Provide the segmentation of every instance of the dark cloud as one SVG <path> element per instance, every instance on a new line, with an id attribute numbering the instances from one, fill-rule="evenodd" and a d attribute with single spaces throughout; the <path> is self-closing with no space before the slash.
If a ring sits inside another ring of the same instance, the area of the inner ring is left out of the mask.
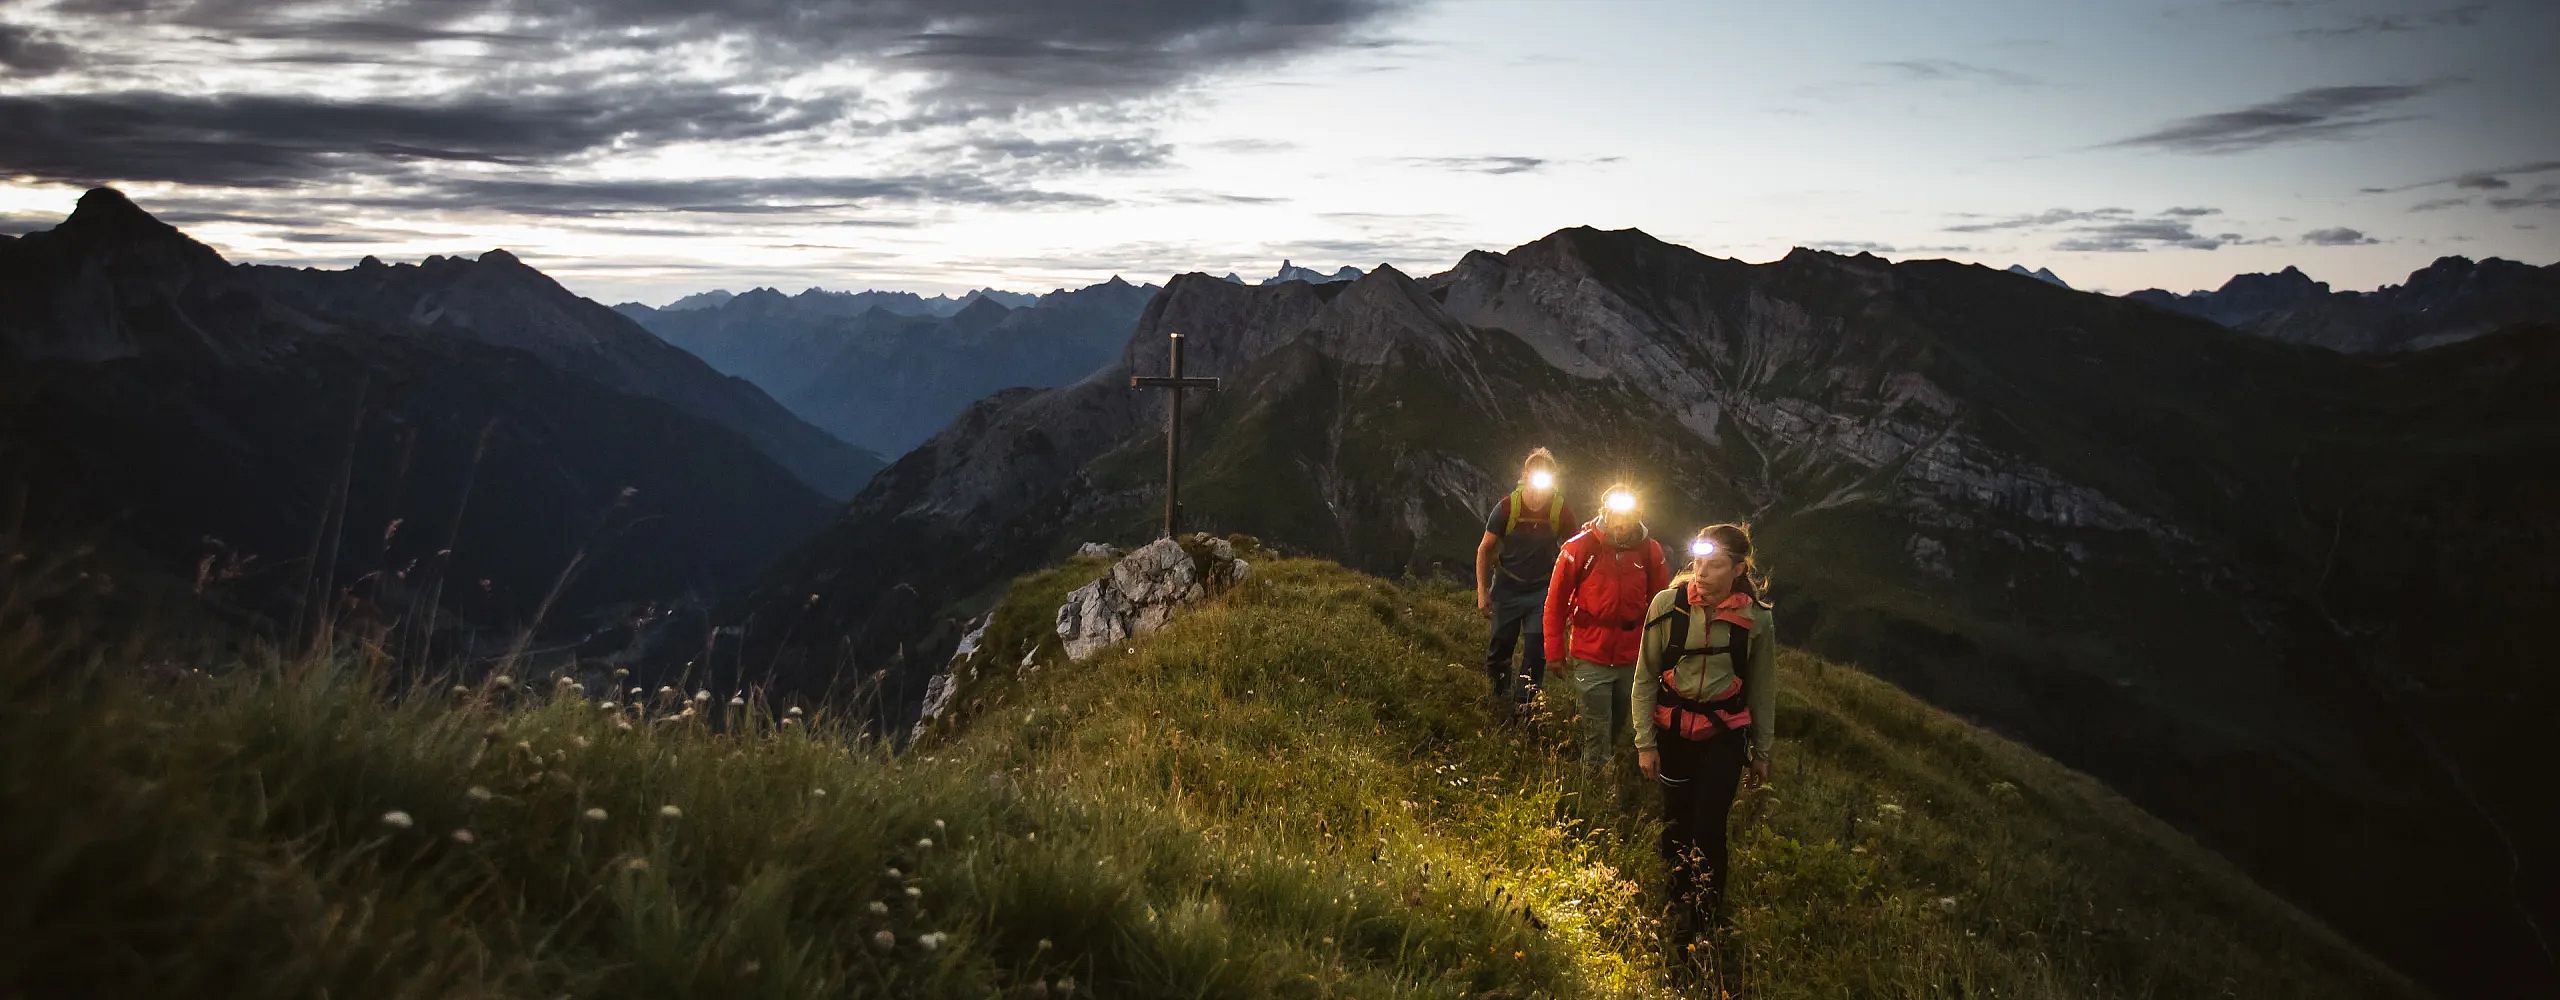
<path id="1" fill-rule="evenodd" d="M 2481 170 L 2414 183 L 2387 187 L 2368 187 L 2360 189 L 2363 194 L 2387 194 L 2446 185 L 2469 190 L 2502 190 L 2512 187 L 2511 178 L 2560 170 L 2560 160 L 2534 162 Z"/>
<path id="2" fill-rule="evenodd" d="M 2136 252 L 2165 247 L 2212 250 L 2234 241 L 2220 235 L 2209 236 L 2196 233 L 2188 222 L 2163 219 L 2147 221 L 2121 221 L 2081 227 L 2074 231 L 2079 234 L 2052 245 L 2054 250 L 2081 252 Z"/>
<path id="3" fill-rule="evenodd" d="M 2272 101 L 2233 111 L 2201 115 L 2175 121 L 2146 133 L 2107 144 L 2103 148 L 2151 148 L 2190 153 L 2232 153 L 2292 142 L 2346 139 L 2381 125 L 2408 120 L 2415 116 L 2383 114 L 2384 110 L 2436 89 L 2436 84 L 2325 87 L 2300 91 Z"/>
<path id="4" fill-rule="evenodd" d="M 2380 242 L 2355 229 L 2343 227 L 2333 227 L 2310 231 L 2303 234 L 2301 241 L 2306 245 L 2329 246 L 2367 245 Z"/>
<path id="5" fill-rule="evenodd" d="M 2347 23 L 2299 29 L 2292 33 L 2298 38 L 2327 40 L 2379 34 L 2398 34 L 2450 27 L 2469 27 L 2477 24 L 2490 5 L 2485 3 L 2475 3 L 2428 12 L 2367 15 Z"/>
<path id="6" fill-rule="evenodd" d="M 2414 213 L 2433 211 L 2470 204 L 2473 200 L 2469 197 L 2446 197 L 2424 201 L 2410 207 L 2409 211 Z"/>
<path id="7" fill-rule="evenodd" d="M 1442 169 L 1495 174 L 1512 174 L 1536 171 L 1554 162 L 1545 158 L 1525 156 L 1445 156 L 1441 157 L 1403 157 L 1400 162 L 1412 165 Z"/>
<path id="8" fill-rule="evenodd" d="M 2043 83 L 2038 78 L 2017 72 L 1947 59 L 1913 59 L 1875 62 L 1868 65 L 1891 71 L 1905 80 L 1915 82 L 1971 82 L 2011 86 L 2034 86 Z"/>
<path id="9" fill-rule="evenodd" d="M 77 50 L 58 41 L 49 33 L 19 25 L 0 23 L 0 76 L 44 76 L 71 68 L 77 60 Z"/>
<path id="10" fill-rule="evenodd" d="M 668 83 L 616 90 L 469 96 L 409 102 L 250 95 L 197 97 L 145 92 L 0 96 L 0 131 L 18 139 L 0 148 L 0 172 L 73 184 L 144 181 L 242 187 L 282 187 L 353 172 L 378 173 L 398 164 L 437 160 L 520 165 L 547 164 L 622 142 L 753 139 L 807 130 L 830 119 L 840 108 L 771 100 L 697 84 Z"/>
<path id="11" fill-rule="evenodd" d="M 351 198 L 349 203 L 363 207 L 420 211 L 461 208 L 540 217 L 594 217 L 667 212 L 719 215 L 795 215 L 918 204 L 951 203 L 1021 207 L 1102 207 L 1110 202 L 1098 197 L 997 184 L 962 172 L 878 177 L 707 178 L 619 181 L 459 178 L 439 181 L 417 193 Z M 808 222 L 836 224 L 832 216 L 813 216 Z"/>
<path id="12" fill-rule="evenodd" d="M 2172 207 L 2164 211 L 2163 215 L 2192 218 L 2220 214 L 2220 210 L 2216 208 L 2202 207 Z"/>
<path id="13" fill-rule="evenodd" d="M 189 27 L 217 36 L 303 43 L 319 48 L 374 47 L 398 56 L 424 41 L 462 40 L 570 54 L 612 49 L 651 51 L 689 42 L 718 41 L 738 44 L 753 65 L 778 70 L 850 62 L 912 71 L 924 75 L 926 103 L 1000 114 L 1027 107 L 1051 107 L 1145 96 L 1200 77 L 1326 48 L 1389 44 L 1361 34 L 1407 5 L 1406 0 L 1269 0 L 1205 3 L 1188 0 L 1120 0 L 1096 5 L 1043 0 L 859 0 L 825 3 L 772 0 L 452 0 L 370 3 L 339 0 L 76 0 L 61 7 L 67 12 Z"/>
<path id="14" fill-rule="evenodd" d="M 1945 227 L 1946 231 L 1974 233 L 2024 229 L 2043 229 L 2074 223 L 2109 220 L 2131 215 L 2130 210 L 2121 208 L 2103 208 L 2085 211 L 2065 209 L 2055 209 L 2033 215 L 2018 216 L 1987 222 L 1962 224 Z"/>
<path id="15" fill-rule="evenodd" d="M 2560 183 L 2545 182 L 2538 185 L 2527 194 L 2516 196 L 2494 197 L 2488 199 L 2487 205 L 2502 212 L 2529 209 L 2560 208 Z"/>

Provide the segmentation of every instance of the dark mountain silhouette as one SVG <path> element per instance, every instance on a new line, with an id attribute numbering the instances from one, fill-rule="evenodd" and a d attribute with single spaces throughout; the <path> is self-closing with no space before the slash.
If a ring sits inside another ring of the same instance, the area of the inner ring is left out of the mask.
<path id="1" fill-rule="evenodd" d="M 2406 282 L 2367 292 L 2336 292 L 2291 266 L 2275 274 L 2239 274 L 2219 289 L 2178 295 L 2152 288 L 2127 294 L 2127 298 L 2288 343 L 2308 344 L 2348 353 L 2383 353 L 2439 346 L 2523 324 L 2560 322 L 2560 262 L 2540 268 L 2494 257 L 2476 262 L 2462 256 L 2447 256 L 2410 275 Z"/>
<path id="2" fill-rule="evenodd" d="M 2527 914 L 2548 922 L 2560 813 L 2540 790 L 2540 734 L 2560 695 L 2535 653 L 2559 496 L 2560 339 L 2526 328 L 2376 362 L 2302 349 L 2145 306 L 1940 260 L 1901 263 L 1801 250 L 1764 266 L 1707 257 L 1635 232 L 1574 229 L 1419 280 L 1386 267 L 1350 283 L 1250 285 L 1179 275 L 1150 304 L 1117 364 L 1069 387 L 994 394 L 881 473 L 836 523 L 724 615 L 746 638 L 726 654 L 791 686 L 880 672 L 893 714 L 907 710 L 991 585 L 1095 540 L 1148 538 L 1160 492 L 1162 399 L 1129 390 L 1127 375 L 1161 366 L 1166 331 L 1185 333 L 1192 370 L 1227 382 L 1192 402 L 1185 496 L 1193 522 L 1373 570 L 1464 573 L 1487 504 L 1532 445 L 1556 447 L 1577 496 L 1621 477 L 1641 485 L 1657 530 L 1680 534 L 1707 520 L 1751 519 L 1777 576 L 1785 640 L 1865 667 L 2105 779 L 2411 971 L 2453 990 L 2552 978 Z M 2390 858 L 2389 907 L 2374 906 L 2377 858 Z"/>
<path id="3" fill-rule="evenodd" d="M 137 554 L 144 571 L 186 577 L 203 556 L 250 558 L 237 603 L 282 624 L 297 605 L 368 616 L 418 610 L 435 595 L 474 622 L 504 626 L 525 620 L 570 566 L 551 621 L 559 625 L 611 604 L 713 593 L 739 582 L 824 520 L 833 505 L 732 428 L 633 387 L 649 373 L 602 363 L 653 357 L 621 353 L 646 332 L 590 314 L 548 302 L 549 282 L 502 254 L 396 270 L 374 262 L 334 275 L 233 265 L 108 189 L 90 192 L 61 226 L 0 245 L 0 471 L 23 492 L 27 516 L 59 538 L 101 537 Z M 495 285 L 494 301 L 472 297 L 480 284 Z M 601 330 L 604 344 L 576 339 Z"/>
<path id="4" fill-rule="evenodd" d="M 490 250 L 475 261 L 435 255 L 416 265 L 386 265 L 371 257 L 348 271 L 251 267 L 248 272 L 276 296 L 306 311 L 356 319 L 382 326 L 412 325 L 448 335 L 527 351 L 554 367 L 598 381 L 609 388 L 657 399 L 738 432 L 813 488 L 829 496 L 850 496 L 883 462 L 796 417 L 755 386 L 727 377 L 610 309 L 572 293 L 504 250 Z"/>
<path id="5" fill-rule="evenodd" d="M 1008 307 L 1006 294 L 972 293 L 950 314 L 898 313 L 878 304 L 849 314 L 842 293 L 805 292 L 796 297 L 758 288 L 715 308 L 675 312 L 623 309 L 647 328 L 719 369 L 760 386 L 803 418 L 836 436 L 884 454 L 901 454 L 939 429 L 970 402 L 1003 388 L 1062 386 L 1106 364 L 1117 354 L 1155 285 L 1138 286 L 1117 278 L 1076 291 L 1060 290 Z"/>

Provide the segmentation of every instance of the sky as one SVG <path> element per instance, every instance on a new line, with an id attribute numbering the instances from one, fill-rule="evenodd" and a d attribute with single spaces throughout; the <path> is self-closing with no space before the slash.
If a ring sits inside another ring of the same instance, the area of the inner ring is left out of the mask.
<path id="1" fill-rule="evenodd" d="M 1712 255 L 1766 262 L 1795 247 L 2050 268 L 2079 288 L 2192 290 L 2292 264 L 2342 290 L 2390 285 L 2444 254 L 2560 262 L 2560 5 L 2543 0 L 2398 4 L 2336 0 L 1871 4 L 1542 0 L 0 0 L 0 233 L 50 228 L 88 187 L 107 183 L 236 260 L 327 267 L 506 248 L 592 299 L 657 303 L 714 287 L 1042 290 L 1192 271 L 1268 276 L 1281 262 L 1437 273 L 1471 249 L 1504 250 L 1568 226 L 1633 227 Z"/>

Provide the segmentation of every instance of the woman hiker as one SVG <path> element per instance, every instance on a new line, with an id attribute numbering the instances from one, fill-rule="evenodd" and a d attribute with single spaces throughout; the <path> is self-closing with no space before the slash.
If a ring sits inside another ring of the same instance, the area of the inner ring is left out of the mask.
<path id="1" fill-rule="evenodd" d="M 1757 599 L 1762 587 L 1747 526 L 1717 523 L 1700 531 L 1692 541 L 1688 571 L 1651 599 L 1630 703 L 1639 770 L 1662 787 L 1665 823 L 1660 848 L 1669 868 L 1676 941 L 1689 945 L 1700 932 L 1716 932 L 1723 926 L 1722 895 L 1728 870 L 1728 821 L 1739 783 L 1747 776 L 1754 787 L 1768 780 L 1773 739 L 1776 641 L 1770 606 Z"/>

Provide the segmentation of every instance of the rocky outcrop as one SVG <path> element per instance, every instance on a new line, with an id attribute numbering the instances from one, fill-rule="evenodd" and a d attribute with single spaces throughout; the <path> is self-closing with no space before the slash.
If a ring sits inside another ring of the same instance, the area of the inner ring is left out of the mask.
<path id="1" fill-rule="evenodd" d="M 1070 660 L 1083 661 L 1113 643 L 1159 629 L 1179 608 L 1225 590 L 1250 577 L 1251 565 L 1238 557 L 1231 542 L 1197 534 L 1186 542 L 1165 538 L 1140 548 L 1118 562 L 1108 575 L 1072 593 L 1058 610 L 1056 631 Z"/>

